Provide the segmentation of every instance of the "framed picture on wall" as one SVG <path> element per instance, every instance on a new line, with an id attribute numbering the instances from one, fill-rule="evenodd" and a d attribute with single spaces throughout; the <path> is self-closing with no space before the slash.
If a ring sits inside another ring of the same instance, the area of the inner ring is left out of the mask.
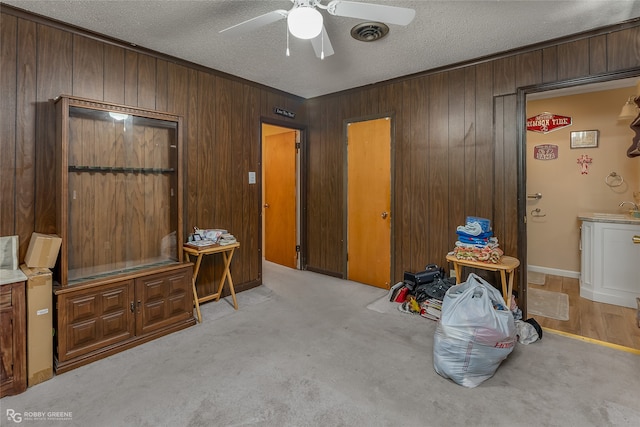
<path id="1" fill-rule="evenodd" d="M 583 131 L 572 131 L 570 135 L 570 146 L 573 150 L 573 148 L 594 148 L 598 147 L 599 134 L 599 130 L 585 130 Z"/>

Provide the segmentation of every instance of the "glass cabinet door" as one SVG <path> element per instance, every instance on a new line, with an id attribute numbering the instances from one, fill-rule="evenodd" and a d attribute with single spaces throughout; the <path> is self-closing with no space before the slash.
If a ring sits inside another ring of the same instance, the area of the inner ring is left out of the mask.
<path id="1" fill-rule="evenodd" d="M 68 165 L 68 206 L 67 235 L 68 278 L 70 282 L 177 261 L 179 257 L 176 241 L 178 206 L 177 200 L 178 138 L 178 122 L 129 114 L 124 111 L 112 111 L 70 106 L 68 113 L 67 155 Z"/>

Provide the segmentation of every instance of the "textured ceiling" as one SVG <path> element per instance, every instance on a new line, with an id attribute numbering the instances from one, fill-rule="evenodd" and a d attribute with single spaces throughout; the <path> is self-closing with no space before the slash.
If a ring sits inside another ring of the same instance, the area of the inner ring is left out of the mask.
<path id="1" fill-rule="evenodd" d="M 279 21 L 239 36 L 230 36 L 218 31 L 276 9 L 291 9 L 291 0 L 252 1 L 232 0 L 45 0 L 1 0 L 7 4 L 105 35 L 240 77 L 305 98 L 309 98 L 357 87 L 460 62 L 640 17 L 640 0 L 591 0 L 569 1 L 525 0 L 451 1 L 369 0 L 363 1 L 416 9 L 416 18 L 406 27 L 391 25 L 389 35 L 373 43 L 360 42 L 351 38 L 350 29 L 363 20 L 328 15 L 326 11 L 322 11 L 327 31 L 336 54 L 321 60 L 316 57 L 310 42 L 290 38 L 291 57 L 286 57 L 286 21 Z"/>

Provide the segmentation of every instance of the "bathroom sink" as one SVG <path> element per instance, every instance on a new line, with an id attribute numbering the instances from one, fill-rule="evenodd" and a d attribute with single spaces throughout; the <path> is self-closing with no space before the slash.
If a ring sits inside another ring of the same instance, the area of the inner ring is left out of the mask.
<path id="1" fill-rule="evenodd" d="M 593 213 L 594 218 L 611 219 L 629 219 L 630 215 L 615 213 Z"/>

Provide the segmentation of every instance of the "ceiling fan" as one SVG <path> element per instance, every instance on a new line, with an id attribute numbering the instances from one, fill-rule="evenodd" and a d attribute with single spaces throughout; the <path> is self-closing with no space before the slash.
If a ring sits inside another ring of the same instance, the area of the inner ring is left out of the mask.
<path id="1" fill-rule="evenodd" d="M 408 25 L 413 19 L 415 15 L 415 10 L 406 8 L 376 4 L 337 0 L 330 1 L 326 6 L 321 3 L 322 0 L 291 0 L 293 7 L 289 10 L 276 10 L 245 21 L 220 31 L 228 35 L 240 34 L 245 33 L 283 19 L 287 18 L 287 56 L 289 56 L 288 39 L 289 33 L 298 38 L 311 40 L 316 56 L 321 59 L 334 53 L 331 43 L 324 27 L 322 14 L 316 9 L 319 8 L 327 11 L 330 15 L 355 18 L 398 25 Z"/>

